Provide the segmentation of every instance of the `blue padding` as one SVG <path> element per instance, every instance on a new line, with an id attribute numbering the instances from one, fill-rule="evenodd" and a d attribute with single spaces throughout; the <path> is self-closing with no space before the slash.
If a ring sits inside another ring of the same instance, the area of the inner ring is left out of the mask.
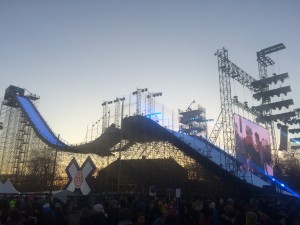
<path id="1" fill-rule="evenodd" d="M 53 133 L 50 129 L 33 104 L 29 99 L 25 97 L 17 96 L 17 98 L 21 106 L 27 114 L 28 118 L 32 123 L 38 133 L 47 141 L 51 144 L 60 147 L 67 147 L 67 145 L 59 140 Z"/>

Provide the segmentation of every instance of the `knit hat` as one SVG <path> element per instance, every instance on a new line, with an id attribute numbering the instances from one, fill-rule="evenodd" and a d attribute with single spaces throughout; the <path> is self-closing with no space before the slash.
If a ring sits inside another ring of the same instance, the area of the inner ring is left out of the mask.
<path id="1" fill-rule="evenodd" d="M 93 206 L 93 210 L 96 212 L 103 212 L 104 214 L 104 209 L 102 205 L 101 204 L 97 204 Z"/>

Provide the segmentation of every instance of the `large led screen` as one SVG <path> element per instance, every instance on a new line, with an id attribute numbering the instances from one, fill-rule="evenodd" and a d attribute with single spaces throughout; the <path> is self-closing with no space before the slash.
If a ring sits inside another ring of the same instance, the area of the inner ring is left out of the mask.
<path id="1" fill-rule="evenodd" d="M 234 119 L 236 151 L 236 157 L 240 164 L 240 169 L 249 171 L 258 174 L 262 173 L 273 176 L 273 170 L 271 158 L 270 138 L 270 134 L 268 130 L 257 124 L 240 116 L 241 115 L 234 114 Z"/>

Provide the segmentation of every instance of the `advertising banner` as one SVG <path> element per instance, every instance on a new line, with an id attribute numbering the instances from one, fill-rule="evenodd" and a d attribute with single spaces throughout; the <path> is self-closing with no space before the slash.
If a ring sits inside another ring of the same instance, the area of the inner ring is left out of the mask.
<path id="1" fill-rule="evenodd" d="M 91 191 L 91 186 L 90 182 L 92 174 L 93 174 L 96 169 L 96 167 L 93 162 L 89 155 L 81 167 L 80 168 L 75 158 L 73 158 L 69 164 L 66 169 L 66 171 L 68 175 L 69 181 L 64 189 L 73 192 L 79 192 L 84 195 L 88 195 Z"/>

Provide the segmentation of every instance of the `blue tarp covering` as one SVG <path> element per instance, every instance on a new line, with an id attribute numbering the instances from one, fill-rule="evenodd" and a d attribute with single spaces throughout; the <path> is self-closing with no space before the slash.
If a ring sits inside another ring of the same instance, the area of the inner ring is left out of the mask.
<path id="1" fill-rule="evenodd" d="M 57 147 L 67 147 L 67 145 L 61 141 L 56 137 L 40 114 L 36 109 L 32 102 L 27 97 L 17 96 L 16 97 L 20 105 L 24 111 L 27 115 L 28 118 L 36 131 L 40 136 L 43 139 L 51 145 L 53 146 L 53 145 Z"/>

